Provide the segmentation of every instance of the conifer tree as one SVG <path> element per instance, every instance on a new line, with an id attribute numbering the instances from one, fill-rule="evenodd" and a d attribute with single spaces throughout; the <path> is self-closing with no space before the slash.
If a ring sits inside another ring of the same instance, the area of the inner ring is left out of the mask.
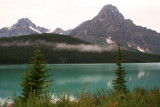
<path id="1" fill-rule="evenodd" d="M 49 84 L 53 81 L 52 80 L 48 80 L 48 77 L 51 76 L 48 72 L 50 69 L 49 70 L 46 66 L 47 63 L 44 60 L 43 56 L 38 48 L 35 52 L 35 56 L 32 59 L 32 60 L 31 64 L 29 64 L 27 69 L 25 74 L 24 72 L 24 77 L 22 78 L 23 80 L 21 84 L 22 88 L 22 93 L 23 97 L 22 98 L 25 102 L 30 95 L 34 96 L 39 97 L 44 94 L 45 89 L 51 85 Z"/>
<path id="2" fill-rule="evenodd" d="M 115 78 L 112 83 L 114 86 L 114 90 L 117 92 L 124 93 L 128 93 L 129 92 L 127 87 L 125 83 L 126 83 L 125 79 L 124 79 L 126 75 L 125 69 L 123 68 L 121 64 L 122 62 L 122 55 L 120 45 L 118 48 L 118 59 L 117 63 L 116 63 L 118 67 L 115 72 L 116 76 L 116 80 Z"/>

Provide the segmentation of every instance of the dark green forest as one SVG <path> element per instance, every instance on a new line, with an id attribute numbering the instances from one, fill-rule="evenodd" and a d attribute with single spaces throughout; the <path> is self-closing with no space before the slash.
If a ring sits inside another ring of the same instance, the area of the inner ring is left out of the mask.
<path id="1" fill-rule="evenodd" d="M 74 44 L 83 44 L 81 43 L 86 44 L 91 44 L 88 42 L 86 42 L 80 39 L 69 36 L 62 35 L 56 34 L 49 34 L 46 33 L 42 34 L 35 34 L 23 36 L 10 37 L 0 38 L 0 43 L 2 43 L 9 42 L 9 43 L 14 41 L 18 42 L 23 41 L 23 42 L 27 41 L 31 41 L 33 42 L 37 40 L 43 40 L 47 42 L 61 43 Z"/>
<path id="2" fill-rule="evenodd" d="M 42 43 L 45 41 L 45 42 L 54 43 L 63 43 L 75 45 L 82 44 L 91 44 L 89 43 L 73 37 L 55 34 L 38 34 L 40 35 L 35 34 L 37 35 L 32 35 L 16 37 L 2 38 L 0 40 L 0 64 L 22 64 L 29 63 L 30 61 L 30 56 L 31 58 L 34 54 L 34 50 L 38 48 L 39 48 L 46 59 L 47 59 L 48 63 L 115 63 L 117 58 L 117 51 L 110 51 L 96 52 L 90 51 L 92 52 L 87 51 L 83 52 L 76 50 L 60 49 L 56 49 L 51 45 L 47 45 Z M 141 62 L 139 63 L 146 62 L 159 62 L 160 60 L 160 55 L 153 55 L 144 53 L 128 51 L 127 50 L 123 50 L 121 55 L 125 56 L 123 60 L 124 63 L 130 62 Z M 29 41 L 27 45 L 16 45 L 19 43 L 27 43 L 25 42 Z M 9 44 L 11 45 L 6 45 Z"/>

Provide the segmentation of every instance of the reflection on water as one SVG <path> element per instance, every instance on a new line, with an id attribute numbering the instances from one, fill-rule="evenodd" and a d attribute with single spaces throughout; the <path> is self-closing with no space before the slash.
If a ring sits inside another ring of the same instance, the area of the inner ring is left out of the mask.
<path id="1" fill-rule="evenodd" d="M 112 86 L 112 80 L 107 82 L 107 87 L 111 88 Z"/>
<path id="2" fill-rule="evenodd" d="M 106 80 L 106 78 L 105 80 L 106 76 L 100 75 L 95 75 L 91 76 L 87 75 L 89 76 L 84 75 L 84 76 L 75 77 L 67 78 L 57 78 L 56 82 L 57 81 L 56 83 L 59 85 L 69 84 L 74 83 L 86 83 L 84 82 L 92 83 L 90 82 L 95 83 L 96 83 Z"/>
<path id="3" fill-rule="evenodd" d="M 129 79 L 129 81 L 132 81 L 132 76 L 130 76 Z"/>
<path id="4" fill-rule="evenodd" d="M 53 84 L 54 88 L 57 89 L 60 87 L 64 90 L 66 89 L 70 89 L 71 93 L 75 93 L 75 88 L 79 91 L 81 91 L 82 87 L 82 86 L 85 82 L 89 82 L 88 83 L 87 89 L 91 91 L 95 91 L 97 87 L 98 88 L 108 88 L 108 89 L 112 88 L 112 81 L 115 77 L 114 71 L 118 68 L 115 64 L 49 64 L 48 67 L 54 69 L 49 73 L 51 73 L 55 74 L 49 79 L 53 79 L 56 80 Z M 127 82 L 127 86 L 132 90 L 134 88 L 138 86 L 142 86 L 149 89 L 150 88 L 154 86 L 160 86 L 160 77 L 159 79 L 160 73 L 160 63 L 156 63 L 138 64 L 134 63 L 136 64 L 123 64 L 124 68 L 128 72 L 126 78 Z M 5 97 L 9 94 L 11 95 L 14 90 L 16 90 L 16 93 L 18 94 L 22 93 L 20 91 L 21 87 L 19 85 L 21 82 L 21 78 L 20 80 L 21 75 L 25 70 L 26 65 L 0 65 L 0 97 Z"/>
<path id="5" fill-rule="evenodd" d="M 145 72 L 143 71 L 142 71 L 138 73 L 138 79 L 140 79 L 145 76 Z"/>

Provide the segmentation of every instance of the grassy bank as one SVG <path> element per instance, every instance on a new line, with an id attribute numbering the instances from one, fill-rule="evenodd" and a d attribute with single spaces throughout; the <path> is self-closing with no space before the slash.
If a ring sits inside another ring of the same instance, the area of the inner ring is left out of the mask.
<path id="1" fill-rule="evenodd" d="M 111 90 L 103 89 L 97 89 L 96 93 L 91 94 L 90 92 L 85 90 L 85 88 L 84 86 L 81 92 L 76 94 L 74 100 L 71 96 L 68 90 L 65 94 L 59 93 L 54 96 L 50 94 L 46 94 L 42 97 L 34 97 L 31 95 L 26 102 L 22 102 L 18 97 L 14 97 L 14 102 L 9 104 L 5 103 L 4 105 L 3 103 L 3 107 L 45 107 L 159 107 L 160 105 L 160 89 L 158 88 L 152 88 L 151 90 L 147 90 L 143 88 L 135 88 L 133 92 L 132 93 L 124 94 L 117 93 Z"/>

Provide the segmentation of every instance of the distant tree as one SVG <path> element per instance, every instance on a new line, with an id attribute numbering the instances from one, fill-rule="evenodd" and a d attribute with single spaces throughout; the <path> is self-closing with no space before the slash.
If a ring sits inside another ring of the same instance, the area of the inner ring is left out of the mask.
<path id="1" fill-rule="evenodd" d="M 51 85 L 49 84 L 53 81 L 52 80 L 48 80 L 48 77 L 51 76 L 51 75 L 47 73 L 50 69 L 49 70 L 46 66 L 47 64 L 44 60 L 43 56 L 40 51 L 40 50 L 37 49 L 35 52 L 35 56 L 32 59 L 32 63 L 28 65 L 28 67 L 26 71 L 26 73 L 24 73 L 24 77 L 22 78 L 23 80 L 21 84 L 22 88 L 22 93 L 23 97 L 22 98 L 25 102 L 30 95 L 35 95 L 33 96 L 39 97 L 43 94 L 44 94 L 45 89 Z"/>
<path id="2" fill-rule="evenodd" d="M 122 62 L 122 55 L 120 45 L 118 48 L 118 59 L 117 63 L 116 63 L 118 67 L 115 72 L 116 76 L 116 80 L 115 78 L 112 83 L 114 85 L 114 89 L 116 92 L 120 92 L 121 94 L 121 92 L 126 93 L 128 93 L 129 90 L 128 89 L 125 83 L 126 83 L 125 79 L 124 79 L 126 75 L 125 69 L 123 68 L 121 64 Z"/>

